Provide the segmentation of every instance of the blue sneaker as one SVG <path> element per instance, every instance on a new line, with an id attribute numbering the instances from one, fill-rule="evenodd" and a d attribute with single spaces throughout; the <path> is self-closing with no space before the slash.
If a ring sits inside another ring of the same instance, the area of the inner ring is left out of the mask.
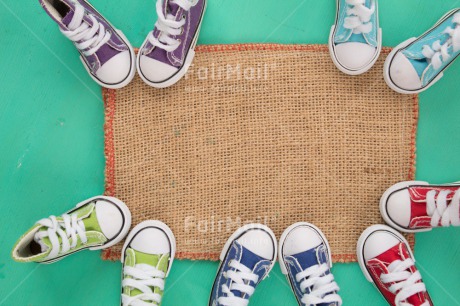
<path id="1" fill-rule="evenodd" d="M 377 0 L 337 0 L 337 12 L 335 24 L 332 27 L 329 39 L 329 48 L 332 59 L 338 69 L 347 74 L 352 75 L 359 75 L 369 70 L 378 59 L 382 46 L 382 32 L 379 27 L 378 8 Z"/>
<path id="2" fill-rule="evenodd" d="M 276 260 L 277 248 L 276 238 L 271 230 L 266 226 L 259 224 L 251 224 L 240 228 L 228 239 L 221 253 L 220 257 L 221 263 L 213 285 L 209 302 L 209 306 L 240 306 L 248 305 L 249 301 L 257 286 L 263 279 L 267 277 L 273 266 Z"/>
<path id="3" fill-rule="evenodd" d="M 340 306 L 343 302 L 337 293 L 339 289 L 330 270 L 332 263 L 329 245 L 323 233 L 316 227 L 308 223 L 301 222 L 292 225 L 283 232 L 279 244 L 279 260 L 282 273 L 285 274 L 296 297 L 298 304 L 303 305 Z"/>
<path id="4" fill-rule="evenodd" d="M 444 70 L 457 58 L 460 53 L 460 9 L 457 8 L 444 15 L 433 27 L 418 38 L 411 38 L 398 45 L 389 55 L 386 60 L 384 67 L 384 75 L 386 83 L 397 92 L 405 94 L 413 94 L 421 92 L 427 89 L 439 80 L 443 75 Z"/>

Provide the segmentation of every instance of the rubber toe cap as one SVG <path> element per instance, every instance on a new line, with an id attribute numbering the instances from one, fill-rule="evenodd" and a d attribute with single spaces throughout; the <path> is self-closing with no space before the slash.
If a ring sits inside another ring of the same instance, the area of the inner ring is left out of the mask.
<path id="1" fill-rule="evenodd" d="M 104 83 L 111 85 L 121 83 L 129 77 L 132 67 L 130 51 L 125 51 L 116 55 L 110 59 L 103 65 L 97 70 L 96 75 L 99 80 Z"/>
<path id="2" fill-rule="evenodd" d="M 154 227 L 146 227 L 137 233 L 130 243 L 130 247 L 137 251 L 148 254 L 156 254 L 154 255 L 162 254 L 171 253 L 171 243 L 166 233 L 162 230 L 158 228 Z"/>
<path id="3" fill-rule="evenodd" d="M 376 55 L 377 48 L 364 43 L 354 42 L 348 42 L 346 43 L 342 43 L 335 46 L 335 54 L 338 61 L 344 68 L 351 70 L 363 70 L 369 68 L 368 66 L 371 65 Z"/>
<path id="4" fill-rule="evenodd" d="M 377 230 L 369 235 L 366 240 L 363 247 L 364 254 L 364 258 L 366 261 L 376 257 L 381 254 L 387 251 L 393 247 L 402 242 L 389 232 L 382 230 Z"/>
<path id="5" fill-rule="evenodd" d="M 108 239 L 113 239 L 121 231 L 124 224 L 122 212 L 120 211 L 116 205 L 104 200 L 100 200 L 96 202 L 95 210 L 98 222 L 102 232 Z"/>
<path id="6" fill-rule="evenodd" d="M 391 220 L 401 227 L 408 227 L 410 223 L 411 211 L 411 203 L 409 191 L 406 189 L 405 189 L 392 193 L 388 198 L 386 202 L 386 207 L 387 213 Z"/>
<path id="7" fill-rule="evenodd" d="M 273 239 L 271 235 L 265 231 L 261 229 L 251 229 L 236 240 L 245 248 L 265 259 L 274 260 L 275 256 L 275 249 L 274 244 L 276 243 Z"/>
<path id="8" fill-rule="evenodd" d="M 283 255 L 287 256 L 301 253 L 314 248 L 318 246 L 323 243 L 321 236 L 315 230 L 310 227 L 306 226 L 299 226 L 291 230 L 287 235 L 282 248 Z"/>
<path id="9" fill-rule="evenodd" d="M 179 69 L 175 67 L 169 65 L 144 55 L 142 55 L 139 60 L 139 69 L 142 74 L 146 78 L 150 81 L 155 83 L 159 83 L 167 80 L 173 76 Z"/>
<path id="10" fill-rule="evenodd" d="M 394 57 L 391 62 L 389 69 L 389 74 L 392 82 L 398 87 L 404 90 L 418 90 L 422 88 L 422 84 L 420 78 L 415 69 L 409 60 L 399 51 Z"/>

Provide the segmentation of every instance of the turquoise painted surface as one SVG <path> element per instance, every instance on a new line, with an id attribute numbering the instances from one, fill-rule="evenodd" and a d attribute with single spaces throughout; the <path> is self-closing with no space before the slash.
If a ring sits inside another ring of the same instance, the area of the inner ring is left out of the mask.
<path id="1" fill-rule="evenodd" d="M 42 217 L 63 212 L 80 200 L 103 192 L 104 184 L 103 127 L 103 107 L 99 87 L 91 81 L 78 59 L 74 48 L 59 32 L 51 21 L 42 11 L 37 0 L 29 1 L 0 0 L 0 68 L 0 203 L 3 212 L 0 217 L 0 305 L 115 305 L 119 303 L 120 272 L 121 264 L 101 261 L 98 252 L 84 252 L 52 265 L 18 264 L 12 261 L 9 254 L 14 242 L 29 226 Z M 199 44 L 265 42 L 290 43 L 326 43 L 334 17 L 335 4 L 333 0 L 314 1 L 310 0 L 263 1 L 259 0 L 209 0 L 207 15 L 203 25 Z M 421 96 L 418 137 L 417 178 L 437 183 L 460 180 L 460 120 L 459 85 L 460 63 L 455 63 L 447 72 L 443 80 Z M 460 305 L 460 237 L 458 229 L 450 228 L 417 235 L 416 252 L 417 262 L 436 305 Z M 457 0 L 386 0 L 380 2 L 380 15 L 384 36 L 384 45 L 393 46 L 410 37 L 419 35 L 447 11 L 460 4 Z M 206 305 L 218 263 L 206 262 L 176 261 L 169 277 L 163 306 Z M 92 0 L 93 4 L 124 32 L 135 46 L 139 46 L 155 21 L 154 2 L 150 0 L 128 1 Z M 346 305 L 385 305 L 384 301 L 369 283 L 365 280 L 356 264 L 336 264 L 333 269 Z M 296 305 L 278 265 L 270 277 L 259 286 L 250 305 Z"/>

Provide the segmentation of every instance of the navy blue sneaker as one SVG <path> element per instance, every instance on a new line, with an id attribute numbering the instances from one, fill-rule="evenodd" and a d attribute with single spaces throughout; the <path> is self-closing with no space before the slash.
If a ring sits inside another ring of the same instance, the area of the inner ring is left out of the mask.
<path id="1" fill-rule="evenodd" d="M 294 224 L 285 230 L 281 237 L 279 245 L 279 260 L 282 273 L 285 274 L 295 295 L 299 305 L 341 306 L 342 301 L 338 294 L 339 288 L 330 270 L 332 263 L 329 245 L 323 233 L 316 226 L 302 222 Z"/>
<path id="2" fill-rule="evenodd" d="M 209 302 L 209 306 L 243 306 L 248 305 L 249 301 L 257 286 L 263 279 L 267 277 L 273 266 L 276 260 L 277 250 L 277 246 L 276 239 L 272 231 L 266 226 L 259 224 L 251 224 L 240 228 L 228 239 L 221 253 L 220 257 L 221 263 L 213 285 Z"/>

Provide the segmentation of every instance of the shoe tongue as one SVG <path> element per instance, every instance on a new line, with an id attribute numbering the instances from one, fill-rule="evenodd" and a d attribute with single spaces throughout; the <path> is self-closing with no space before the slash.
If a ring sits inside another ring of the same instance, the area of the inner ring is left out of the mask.
<path id="1" fill-rule="evenodd" d="M 382 261 L 390 263 L 390 264 L 396 260 L 400 260 L 402 261 L 410 257 L 407 249 L 405 245 L 403 244 L 398 244 L 393 247 L 384 253 L 379 255 L 377 258 Z M 410 296 L 407 300 L 407 302 L 414 306 L 419 306 L 423 304 L 426 300 L 426 296 L 422 293 L 418 294 L 417 294 Z M 413 273 L 414 272 L 409 269 L 409 272 Z M 400 250 L 400 246 L 401 248 L 401 253 Z"/>
<path id="2" fill-rule="evenodd" d="M 304 270 L 314 265 L 323 264 L 323 263 L 327 263 L 327 259 L 326 254 L 325 252 L 320 252 L 322 251 L 317 249 L 320 248 L 325 248 L 321 245 L 311 249 L 291 256 L 295 258 L 296 258 L 299 264 L 303 270 Z"/>
<path id="3" fill-rule="evenodd" d="M 242 253 L 243 253 L 241 258 L 240 263 L 247 267 L 251 270 L 253 270 L 256 265 L 261 261 L 266 259 L 263 258 L 254 253 L 247 249 L 242 246 Z M 242 297 L 244 295 L 241 291 L 237 290 L 231 290 L 232 293 L 236 296 Z M 234 242 L 237 243 L 239 242 Z"/>
<path id="4" fill-rule="evenodd" d="M 66 14 L 62 19 L 60 23 L 64 28 L 65 29 L 73 30 L 75 29 L 70 29 L 69 26 L 73 19 L 75 15 L 75 9 L 76 11 L 75 5 L 72 1 L 66 0 L 60 0 L 63 2 L 67 4 L 69 8 L 68 12 Z M 86 15 L 84 15 L 82 19 L 92 27 L 93 23 L 91 19 Z"/>
<path id="5" fill-rule="evenodd" d="M 87 205 L 82 207 L 76 212 L 78 218 L 82 218 L 81 220 L 85 227 L 85 231 L 97 231 L 102 233 L 102 231 L 97 220 L 96 210 L 94 208 L 94 204 L 90 204 L 92 205 Z M 41 247 L 41 251 L 47 253 L 51 250 L 52 246 L 51 242 L 49 237 L 38 238 L 37 236 L 34 236 L 34 241 Z M 45 231 L 49 229 L 43 226 L 37 231 Z M 58 222 L 62 222 L 62 217 L 57 217 Z M 62 239 L 59 235 L 58 238 L 60 244 Z"/>
<path id="6" fill-rule="evenodd" d="M 68 27 L 72 20 L 74 16 L 74 12 L 73 10 L 69 10 L 69 11 L 64 17 L 62 20 L 62 23 L 67 27 Z"/>
<path id="7" fill-rule="evenodd" d="M 48 253 L 51 249 L 52 246 L 50 241 L 48 237 L 39 238 L 36 236 L 35 235 L 34 240 L 41 248 L 41 253 Z M 45 230 L 47 229 L 44 227 L 43 227 L 38 231 Z"/>
<path id="8" fill-rule="evenodd" d="M 169 256 L 168 254 L 162 255 L 155 255 L 143 253 L 132 249 L 128 251 L 130 251 L 134 256 L 135 260 L 135 264 L 147 264 L 154 267 L 163 272 L 166 273 L 168 268 Z M 143 293 L 139 290 L 134 288 L 129 295 L 135 296 Z M 162 293 L 160 289 L 156 287 L 153 288 L 153 292 L 161 295 Z M 153 303 L 154 306 L 158 304 Z"/>
<path id="9" fill-rule="evenodd" d="M 181 7 L 175 3 L 169 0 L 166 0 L 166 4 L 165 8 L 167 8 L 168 9 L 164 12 L 166 17 L 167 13 L 168 14 L 174 15 L 174 17 L 177 13 L 180 8 L 181 10 Z"/>

